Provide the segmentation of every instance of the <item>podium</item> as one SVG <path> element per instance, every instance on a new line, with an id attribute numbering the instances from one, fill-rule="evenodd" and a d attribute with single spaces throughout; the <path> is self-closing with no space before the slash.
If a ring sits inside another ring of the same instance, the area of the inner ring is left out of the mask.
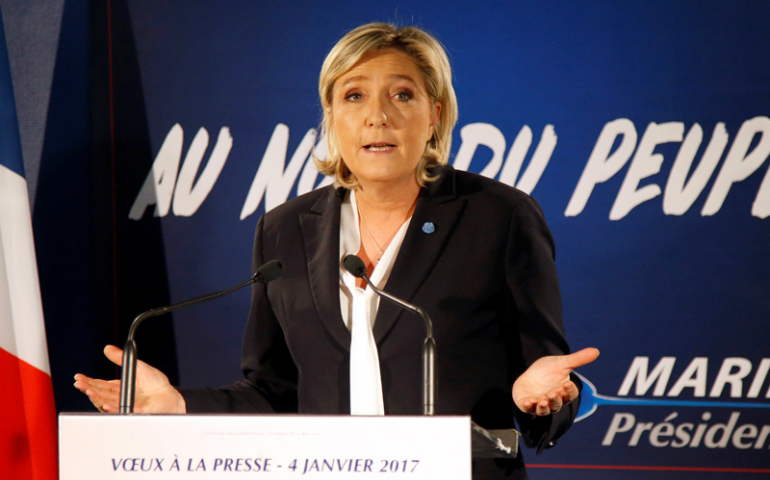
<path id="1" fill-rule="evenodd" d="M 487 431 L 474 424 L 467 416 L 340 416 L 213 414 L 205 415 L 108 415 L 95 414 L 60 414 L 59 422 L 60 480 L 89 478 L 110 479 L 134 478 L 146 479 L 187 478 L 191 479 L 260 478 L 277 480 L 303 478 L 348 478 L 471 479 L 471 458 L 514 457 L 518 454 L 518 434 L 515 430 Z"/>

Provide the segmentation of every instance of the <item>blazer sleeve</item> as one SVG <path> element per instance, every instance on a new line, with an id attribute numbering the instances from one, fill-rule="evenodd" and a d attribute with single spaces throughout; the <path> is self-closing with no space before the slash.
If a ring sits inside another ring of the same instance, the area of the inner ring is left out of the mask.
<path id="1" fill-rule="evenodd" d="M 540 206 L 532 197 L 526 196 L 515 205 L 509 228 L 509 239 L 505 263 L 507 283 L 512 293 L 518 314 L 517 319 L 521 356 L 519 367 L 522 372 L 542 356 L 570 354 L 569 348 L 564 335 L 559 284 L 555 266 L 555 249 L 553 239 Z M 529 447 L 536 447 L 538 453 L 554 445 L 556 440 L 570 428 L 577 414 L 580 401 L 580 397 L 554 414 L 538 418 L 522 412 L 514 405 L 514 416 L 518 424 L 525 443 Z M 583 383 L 573 374 L 570 379 L 581 389 Z"/>
<path id="2" fill-rule="evenodd" d="M 215 388 L 179 389 L 185 400 L 188 413 L 280 413 L 297 411 L 297 370 L 285 341 L 284 334 L 275 313 L 268 295 L 268 288 L 280 288 L 280 278 L 269 285 L 255 283 L 252 287 L 252 303 L 244 338 L 241 367 L 245 378 L 231 385 Z M 264 215 L 259 221 L 256 229 L 253 262 L 253 272 L 264 263 L 263 253 Z"/>

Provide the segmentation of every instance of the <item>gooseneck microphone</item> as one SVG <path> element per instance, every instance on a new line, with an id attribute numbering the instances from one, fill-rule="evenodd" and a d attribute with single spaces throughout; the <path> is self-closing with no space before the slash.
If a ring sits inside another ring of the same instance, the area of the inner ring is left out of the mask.
<path id="1" fill-rule="evenodd" d="M 433 335 L 432 321 L 424 310 L 397 298 L 377 288 L 368 277 L 366 268 L 363 261 L 356 255 L 347 255 L 343 261 L 343 267 L 355 277 L 364 279 L 369 286 L 375 293 L 406 310 L 422 317 L 426 328 L 426 338 L 424 342 L 422 353 L 423 385 L 423 415 L 435 415 L 436 389 L 436 345 Z"/>
<path id="2" fill-rule="evenodd" d="M 172 305 L 156 308 L 142 313 L 135 318 L 129 330 L 128 337 L 124 347 L 122 366 L 119 414 L 132 414 L 134 409 L 136 380 L 137 354 L 136 344 L 134 338 L 137 328 L 145 319 L 158 316 L 177 309 L 225 296 L 253 283 L 268 283 L 280 277 L 283 271 L 283 264 L 277 260 L 272 260 L 262 265 L 249 280 L 226 290 L 210 294 Z"/>

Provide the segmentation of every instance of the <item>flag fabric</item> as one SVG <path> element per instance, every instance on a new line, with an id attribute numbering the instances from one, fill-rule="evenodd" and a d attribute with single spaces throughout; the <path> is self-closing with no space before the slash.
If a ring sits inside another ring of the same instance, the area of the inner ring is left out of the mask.
<path id="1" fill-rule="evenodd" d="M 28 192 L 24 172 L 16 111 L 2 19 L 0 14 L 0 478 L 19 480 L 55 480 L 58 476 L 56 412 L 54 402 L 33 238 Z"/>

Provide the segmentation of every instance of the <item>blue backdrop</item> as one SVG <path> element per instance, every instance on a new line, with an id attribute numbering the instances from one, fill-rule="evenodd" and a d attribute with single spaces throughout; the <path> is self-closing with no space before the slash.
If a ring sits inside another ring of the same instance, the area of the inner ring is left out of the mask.
<path id="1" fill-rule="evenodd" d="M 113 23 L 122 18 L 124 46 L 108 50 L 115 64 L 112 95 L 116 137 L 134 148 L 132 128 L 149 139 L 146 149 L 117 152 L 115 212 L 120 240 L 136 247 L 118 261 L 139 280 L 155 274 L 140 270 L 149 226 L 158 226 L 150 249 L 171 303 L 224 288 L 248 278 L 254 229 L 260 214 L 318 183 L 308 165 L 310 138 L 320 119 L 316 80 L 326 53 L 345 32 L 370 20 L 419 25 L 435 34 L 446 47 L 452 62 L 460 114 L 450 162 L 527 189 L 542 205 L 556 240 L 567 335 L 573 350 L 593 345 L 603 352 L 599 360 L 579 372 L 589 381 L 581 420 L 555 448 L 538 457 L 528 454 L 532 478 L 643 478 L 652 475 L 675 478 L 754 478 L 770 472 L 770 354 L 768 348 L 770 309 L 770 119 L 770 3 L 765 1 L 527 2 L 376 2 L 345 1 L 289 3 L 131 0 L 111 14 Z M 250 303 L 245 290 L 229 299 L 173 314 L 180 385 L 217 385 L 238 380 L 241 337 Z"/>

